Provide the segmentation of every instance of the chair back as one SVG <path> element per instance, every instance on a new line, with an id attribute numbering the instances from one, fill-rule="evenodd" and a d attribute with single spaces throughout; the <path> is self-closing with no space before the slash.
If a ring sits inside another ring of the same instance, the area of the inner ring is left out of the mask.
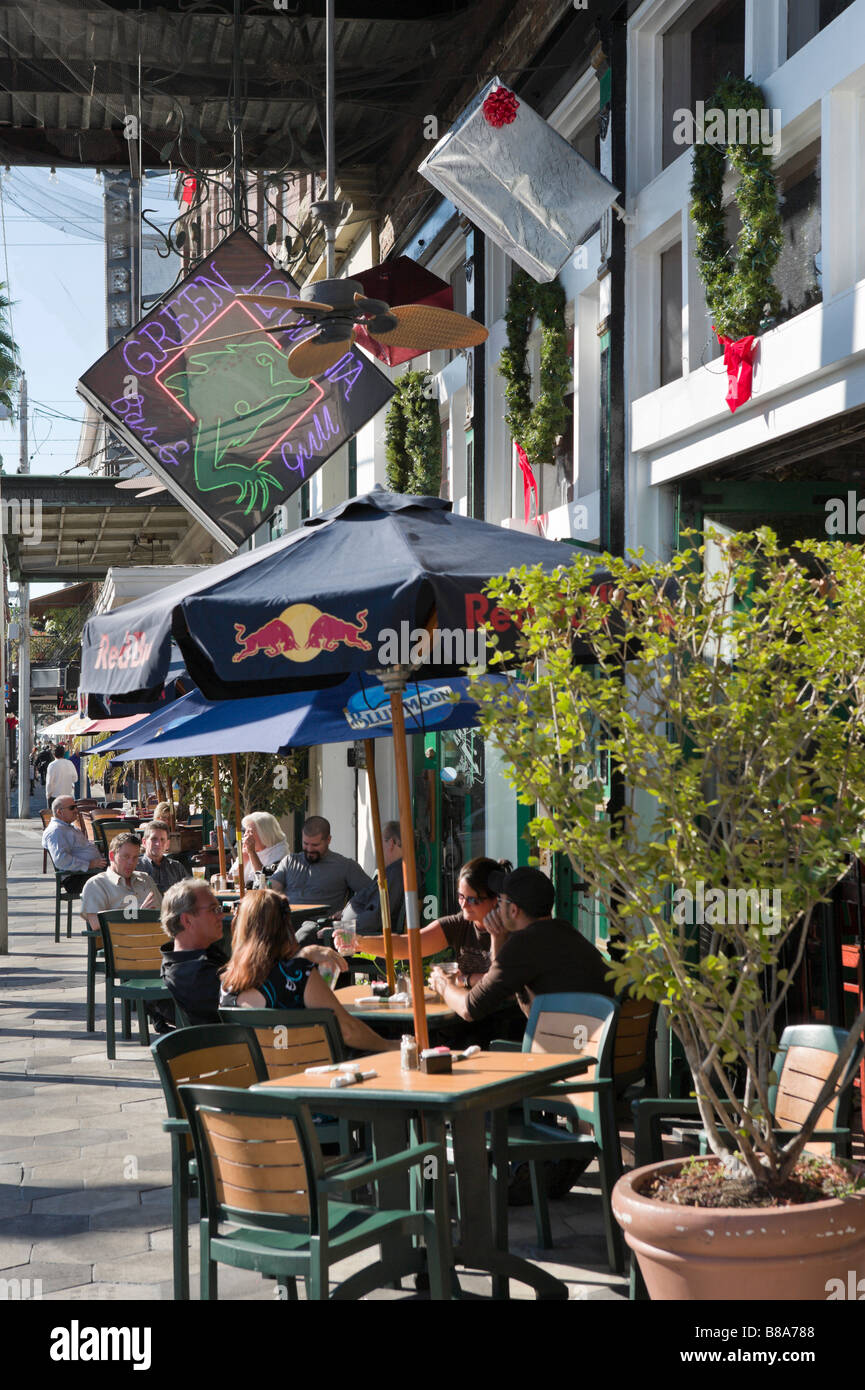
<path id="1" fill-rule="evenodd" d="M 98 913 L 101 941 L 96 944 L 104 949 L 106 974 L 115 979 L 153 978 L 159 976 L 162 959 L 161 948 L 167 938 L 161 928 L 159 910 L 139 909 L 135 918 L 126 918 L 120 908 Z"/>
<path id="2" fill-rule="evenodd" d="M 613 1076 L 617 1095 L 622 1093 L 627 1087 L 641 1080 L 646 1082 L 646 1095 L 652 1094 L 651 1084 L 654 1074 L 654 1049 L 659 1005 L 648 1000 L 625 997 L 618 1000 L 619 1016 L 616 1028 L 613 1061 Z"/>
<path id="3" fill-rule="evenodd" d="M 620 1007 L 616 1001 L 597 994 L 570 992 L 535 996 L 523 1040 L 523 1051 L 538 1053 L 574 1053 L 593 1056 L 597 1061 L 579 1079 L 585 1081 L 612 1077 L 616 1030 Z M 582 1120 L 594 1125 L 597 1118 L 597 1092 L 576 1092 L 560 1096 L 575 1108 Z"/>
<path id="4" fill-rule="evenodd" d="M 40 816 L 43 828 L 43 830 L 48 828 L 53 818 L 53 814 L 49 809 L 40 810 Z"/>
<path id="5" fill-rule="evenodd" d="M 179 1088 L 198 1083 L 226 1087 L 246 1088 L 267 1078 L 267 1071 L 254 1032 L 227 1023 L 191 1026 L 160 1037 L 150 1047 L 162 1087 L 169 1118 L 187 1119 Z M 187 1137 L 187 1151 L 192 1152 L 191 1132 Z"/>
<path id="6" fill-rule="evenodd" d="M 106 858 L 108 857 L 112 841 L 122 833 L 137 831 L 138 825 L 136 820 L 115 818 L 110 820 L 100 820 L 94 822 L 94 833 L 96 841 L 101 847 Z"/>
<path id="7" fill-rule="evenodd" d="M 253 1010 L 237 1007 L 220 1009 L 219 1014 L 224 1023 L 247 1029 L 255 1036 L 266 1066 L 268 1079 L 277 1079 L 296 1074 L 311 1066 L 328 1064 L 344 1060 L 346 1051 L 335 1015 L 329 1010 L 287 1010 L 271 1009 Z"/>
<path id="8" fill-rule="evenodd" d="M 768 1099 L 776 1128 L 786 1130 L 800 1129 L 849 1036 L 845 1031 L 826 1025 L 803 1024 L 787 1027 L 782 1034 L 773 1067 L 779 1083 L 769 1088 Z M 835 1096 L 819 1115 L 817 1129 L 845 1128 L 849 1125 L 853 1083 L 862 1047 L 861 1039 L 841 1075 Z M 808 1146 L 811 1152 L 831 1152 L 831 1144 L 815 1143 Z"/>
<path id="9" fill-rule="evenodd" d="M 204 1185 L 206 1210 L 211 1221 L 224 1220 L 279 1230 L 307 1230 L 315 1236 L 320 1228 L 317 1180 L 323 1173 L 323 1160 L 307 1107 L 299 1100 L 222 1087 L 197 1085 L 180 1087 L 180 1095 L 190 1122 L 200 1178 Z"/>

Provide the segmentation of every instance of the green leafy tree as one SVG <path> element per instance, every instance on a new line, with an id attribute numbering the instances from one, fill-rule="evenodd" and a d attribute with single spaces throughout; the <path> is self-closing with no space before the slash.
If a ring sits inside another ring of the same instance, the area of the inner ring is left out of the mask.
<path id="1" fill-rule="evenodd" d="M 265 810 L 279 818 L 303 807 L 308 789 L 307 763 L 304 750 L 293 750 L 283 758 L 267 754 L 254 753 L 238 755 L 238 781 L 242 816 L 257 810 Z M 213 812 L 213 774 L 211 757 L 159 758 L 159 772 L 164 785 L 171 778 L 175 801 L 197 802 Z M 109 787 L 116 788 L 125 778 L 129 764 L 110 765 L 115 753 L 97 754 L 90 755 L 88 770 L 91 780 L 103 782 L 107 776 Z M 220 758 L 219 763 L 219 785 L 222 815 L 233 824 L 235 811 L 230 759 Z M 152 779 L 152 761 L 147 761 L 145 774 Z"/>
<path id="2" fill-rule="evenodd" d="M 619 988 L 662 1004 L 684 1048 L 711 1149 L 719 1156 L 732 1146 L 754 1180 L 769 1186 L 784 1182 L 811 1134 L 865 1025 L 864 1012 L 800 1130 L 782 1140 L 770 1129 L 769 1093 L 778 1014 L 802 960 L 812 914 L 861 848 L 865 815 L 865 551 L 860 547 L 809 541 L 785 551 L 769 529 L 715 539 L 719 563 L 710 578 L 703 575 L 703 544 L 661 565 L 603 557 L 613 583 L 592 593 L 597 557 L 585 556 L 551 576 L 523 569 L 489 585 L 492 600 L 521 623 L 523 670 L 533 678 L 502 693 L 475 679 L 482 733 L 501 749 L 522 802 L 541 807 L 531 829 L 540 844 L 564 853 L 606 907 L 621 953 L 611 970 Z M 623 774 L 627 788 L 624 809 L 612 819 L 605 811 L 602 786 L 574 773 L 604 751 Z M 575 640 L 589 647 L 594 664 L 574 664 Z M 706 907 L 703 940 L 696 919 L 702 883 Z M 744 1090 L 736 1093 L 731 1072 L 744 1070 Z"/>

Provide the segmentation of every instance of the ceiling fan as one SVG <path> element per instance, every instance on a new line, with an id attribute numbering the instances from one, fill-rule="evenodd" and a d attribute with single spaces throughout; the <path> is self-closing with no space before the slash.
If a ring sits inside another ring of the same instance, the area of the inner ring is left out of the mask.
<path id="1" fill-rule="evenodd" d="M 489 331 L 470 317 L 443 308 L 417 304 L 390 306 L 384 301 L 367 297 L 359 280 L 335 278 L 335 233 L 346 212 L 346 206 L 335 199 L 334 145 L 334 108 L 335 30 L 333 0 L 326 0 L 326 198 L 311 205 L 325 231 L 327 278 L 308 286 L 297 299 L 265 295 L 238 295 L 238 299 L 267 308 L 291 309 L 314 322 L 316 331 L 292 348 L 288 355 L 288 367 L 300 380 L 323 373 L 350 349 L 355 340 L 354 328 L 361 324 L 370 335 L 386 345 L 430 351 L 474 347 L 486 341 Z"/>

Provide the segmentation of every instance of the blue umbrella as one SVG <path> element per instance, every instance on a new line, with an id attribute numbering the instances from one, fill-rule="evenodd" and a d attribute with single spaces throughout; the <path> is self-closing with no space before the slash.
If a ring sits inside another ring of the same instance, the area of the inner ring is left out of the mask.
<path id="1" fill-rule="evenodd" d="M 253 752 L 283 753 L 292 748 L 392 736 L 393 728 L 389 700 L 379 684 L 366 687 L 358 677 L 322 691 L 209 703 L 197 692 L 178 701 L 164 716 L 157 716 L 101 744 L 100 751 L 126 746 L 118 761 L 168 757 L 210 756 Z M 407 688 L 404 700 L 407 733 L 461 729 L 477 723 L 477 704 L 470 697 L 470 682 L 464 677 L 447 681 L 425 682 Z M 453 704 L 452 694 L 459 696 L 459 703 Z M 487 677 L 500 683 L 502 676 Z"/>

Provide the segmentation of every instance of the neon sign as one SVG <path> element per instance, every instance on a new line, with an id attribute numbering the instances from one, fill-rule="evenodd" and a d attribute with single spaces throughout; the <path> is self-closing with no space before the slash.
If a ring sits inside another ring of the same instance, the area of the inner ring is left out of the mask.
<path id="1" fill-rule="evenodd" d="M 286 364 L 291 346 L 312 334 L 313 325 L 289 309 L 261 308 L 238 300 L 238 294 L 297 295 L 296 287 L 244 230 L 235 231 L 161 303 L 83 375 L 77 389 L 195 517 L 223 543 L 234 549 L 388 401 L 395 388 L 358 348 L 351 349 L 320 378 L 308 381 L 295 378 Z"/>

